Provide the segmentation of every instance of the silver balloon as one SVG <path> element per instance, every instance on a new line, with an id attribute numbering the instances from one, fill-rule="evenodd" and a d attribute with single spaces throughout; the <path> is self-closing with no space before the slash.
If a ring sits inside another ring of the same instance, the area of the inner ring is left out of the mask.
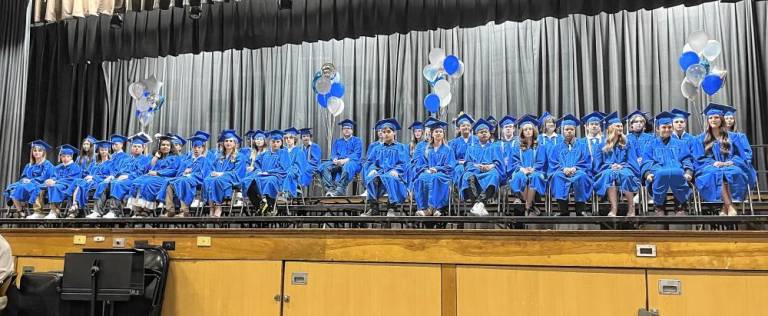
<path id="1" fill-rule="evenodd" d="M 451 94 L 451 88 L 450 83 L 446 80 L 439 80 L 434 86 L 433 90 L 436 95 L 442 99 L 443 98 Z"/>
<path id="2" fill-rule="evenodd" d="M 335 77 L 336 75 L 336 69 L 334 64 L 330 63 L 326 63 L 321 66 L 321 72 L 323 76 L 323 77 L 328 78 L 330 79 Z"/>
<path id="3" fill-rule="evenodd" d="M 709 61 L 711 62 L 715 60 L 721 53 L 722 47 L 720 42 L 716 40 L 709 40 L 702 50 L 701 54 Z"/>
<path id="4" fill-rule="evenodd" d="M 681 89 L 682 94 L 686 99 L 691 100 L 695 99 L 696 96 L 698 92 L 698 86 L 686 79 L 682 80 Z"/>
<path id="5" fill-rule="evenodd" d="M 689 34 L 688 39 L 688 43 L 695 52 L 700 53 L 707 43 L 709 39 L 709 35 L 706 32 L 700 31 Z"/>
<path id="6" fill-rule="evenodd" d="M 422 73 L 425 79 L 429 82 L 433 82 L 437 79 L 439 70 L 438 68 L 430 64 L 431 65 L 426 65 L 423 69 Z"/>
<path id="7" fill-rule="evenodd" d="M 142 98 L 143 95 L 146 88 L 143 83 L 139 82 L 134 82 L 129 85 L 129 93 L 131 97 L 138 100 L 138 99 Z"/>
<path id="8" fill-rule="evenodd" d="M 344 107 L 344 103 L 342 99 L 340 98 L 334 97 L 330 97 L 328 100 L 328 105 L 327 107 L 329 111 L 333 116 L 337 116 L 343 113 Z"/>
<path id="9" fill-rule="evenodd" d="M 452 99 L 452 95 L 450 92 L 449 94 L 443 97 L 440 97 L 440 107 L 443 108 L 447 106 L 448 106 Z"/>
<path id="10" fill-rule="evenodd" d="M 316 89 L 319 94 L 327 94 L 329 93 L 331 89 L 332 82 L 331 78 L 323 77 L 319 79 L 318 80 L 316 84 Z"/>
<path id="11" fill-rule="evenodd" d="M 442 65 L 444 60 L 446 56 L 444 49 L 440 48 L 432 48 L 428 56 L 429 60 L 432 65 Z M 441 66 L 437 68 L 442 68 Z"/>
<path id="12" fill-rule="evenodd" d="M 687 70 L 686 71 L 686 79 L 698 86 L 706 75 L 707 73 L 706 69 L 703 65 L 699 64 L 695 64 L 690 66 L 689 66 Z"/>
<path id="13" fill-rule="evenodd" d="M 148 78 L 141 81 L 146 88 L 150 93 L 151 94 L 155 95 L 159 94 L 160 90 L 163 86 L 163 82 L 158 81 L 154 75 L 154 74 Z"/>

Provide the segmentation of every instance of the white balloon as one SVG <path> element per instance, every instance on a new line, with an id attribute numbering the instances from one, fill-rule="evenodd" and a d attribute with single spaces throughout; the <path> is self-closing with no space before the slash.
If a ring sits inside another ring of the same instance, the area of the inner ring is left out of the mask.
<path id="1" fill-rule="evenodd" d="M 691 51 L 694 51 L 692 47 L 691 48 L 690 44 L 686 43 L 683 48 L 683 53 Z"/>
<path id="2" fill-rule="evenodd" d="M 465 69 L 463 61 L 460 60 L 459 63 L 459 67 L 457 71 L 452 75 L 449 76 L 453 79 L 457 79 L 463 75 Z"/>
<path id="3" fill-rule="evenodd" d="M 443 108 L 447 106 L 448 106 L 452 99 L 452 94 L 449 93 L 447 96 L 443 97 L 440 98 L 440 107 Z"/>
<path id="4" fill-rule="evenodd" d="M 344 108 L 344 103 L 342 99 L 340 98 L 334 97 L 330 97 L 328 100 L 328 105 L 327 107 L 329 111 L 332 115 L 337 116 L 341 114 L 343 112 Z"/>
<path id="5" fill-rule="evenodd" d="M 150 92 L 150 93 L 155 95 L 159 94 L 160 90 L 163 86 L 163 82 L 158 81 L 154 75 L 154 74 L 149 77 L 149 78 L 142 80 L 142 82 Z"/>
<path id="6" fill-rule="evenodd" d="M 711 62 L 713 61 L 720 55 L 722 47 L 720 42 L 716 40 L 709 40 L 702 50 L 702 54 L 707 60 Z"/>
<path id="7" fill-rule="evenodd" d="M 694 52 L 700 53 L 707 43 L 709 39 L 709 35 L 703 31 L 697 31 L 689 34 L 688 39 L 688 43 Z"/>
<path id="8" fill-rule="evenodd" d="M 151 107 L 152 103 L 148 98 L 141 98 L 137 100 L 136 99 L 135 106 L 136 104 L 136 109 L 140 112 L 144 112 L 148 110 Z"/>
<path id="9" fill-rule="evenodd" d="M 696 96 L 698 92 L 698 85 L 696 85 L 690 81 L 686 79 L 684 79 L 681 85 L 681 90 L 682 94 L 685 98 L 689 100 L 693 100 Z"/>
<path id="10" fill-rule="evenodd" d="M 432 48 L 432 49 L 429 53 L 429 60 L 432 65 L 442 65 L 444 60 L 446 56 L 444 49 L 440 48 Z"/>
<path id="11" fill-rule="evenodd" d="M 331 91 L 332 80 L 328 78 L 324 77 L 321 77 L 316 83 L 316 89 L 318 93 L 323 94 L 327 94 Z"/>
<path id="12" fill-rule="evenodd" d="M 436 95 L 442 99 L 446 96 L 451 94 L 451 88 L 450 83 L 446 80 L 439 80 L 434 86 L 433 90 Z"/>
<path id="13" fill-rule="evenodd" d="M 689 67 L 686 71 L 686 79 L 698 86 L 707 74 L 706 68 L 700 64 L 694 64 Z"/>
<path id="14" fill-rule="evenodd" d="M 142 98 L 144 91 L 147 88 L 140 82 L 135 82 L 129 85 L 129 93 L 132 97 L 133 98 L 138 100 L 138 99 Z"/>
<path id="15" fill-rule="evenodd" d="M 426 65 L 424 68 L 422 73 L 424 77 L 427 81 L 431 82 L 435 81 L 438 76 L 438 74 L 439 70 L 437 68 L 432 65 Z"/>

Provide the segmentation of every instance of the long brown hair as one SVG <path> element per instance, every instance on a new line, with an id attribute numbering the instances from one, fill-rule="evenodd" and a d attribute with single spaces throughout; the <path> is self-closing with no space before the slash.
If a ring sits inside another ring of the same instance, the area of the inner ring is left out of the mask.
<path id="1" fill-rule="evenodd" d="M 614 147 L 618 145 L 618 146 L 625 149 L 627 142 L 627 137 L 622 133 L 618 135 L 617 131 L 623 131 L 623 126 L 616 124 L 612 124 L 608 126 L 606 133 L 605 144 L 602 150 L 605 154 L 613 151 Z"/>
<path id="2" fill-rule="evenodd" d="M 94 154 L 95 150 L 96 144 L 88 140 L 83 140 L 83 141 L 80 146 L 80 149 L 78 157 L 75 162 L 79 163 L 85 160 L 86 162 L 86 167 L 93 159 Z M 83 150 L 83 145 L 86 141 L 91 144 L 90 148 L 87 150 Z"/>
<path id="3" fill-rule="evenodd" d="M 715 136 L 713 129 L 709 123 L 707 124 L 707 128 L 704 141 L 705 155 L 711 153 L 712 148 L 716 139 L 719 141 L 720 151 L 723 156 L 728 156 L 730 153 L 731 145 L 728 138 L 728 134 L 727 129 L 722 127 L 725 125 L 724 119 L 722 115 L 718 115 L 720 118 L 720 133 L 719 137 Z"/>
<path id="4" fill-rule="evenodd" d="M 35 164 L 35 159 L 34 159 L 32 151 L 33 151 L 35 147 L 33 146 L 31 150 L 30 148 L 30 164 Z M 41 160 L 43 163 L 46 159 L 47 161 L 47 151 L 43 148 L 40 149 L 43 151 L 43 155 L 41 159 Z"/>
<path id="5" fill-rule="evenodd" d="M 526 150 L 530 148 L 538 148 L 538 139 L 539 131 L 534 125 L 530 124 L 523 124 L 519 129 L 519 145 L 521 150 Z M 531 128 L 533 132 L 532 136 L 530 140 L 526 139 L 523 135 L 523 133 L 526 128 Z"/>

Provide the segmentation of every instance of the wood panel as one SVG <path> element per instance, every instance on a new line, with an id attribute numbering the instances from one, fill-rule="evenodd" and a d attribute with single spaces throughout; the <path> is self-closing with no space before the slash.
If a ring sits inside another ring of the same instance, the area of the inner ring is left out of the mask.
<path id="1" fill-rule="evenodd" d="M 346 263 L 285 262 L 285 295 L 290 296 L 290 301 L 284 304 L 283 315 L 288 316 L 357 316 L 361 315 L 372 316 L 396 315 L 441 316 L 441 270 L 439 265 L 423 265 Z M 307 285 L 292 285 L 290 279 L 293 272 L 307 272 Z"/>
<path id="2" fill-rule="evenodd" d="M 482 315 L 487 316 L 499 315 L 554 316 L 577 316 L 582 315 L 597 316 L 636 315 L 639 308 L 645 307 L 645 275 L 643 270 L 617 269 L 532 268 L 520 267 L 457 266 L 457 315 L 462 316 Z"/>
<path id="3" fill-rule="evenodd" d="M 278 261 L 225 260 L 172 260 L 163 309 L 163 315 L 179 316 L 236 315 L 280 316 L 280 303 L 275 301 L 273 297 L 280 293 L 282 278 L 282 263 Z"/>
<path id="4" fill-rule="evenodd" d="M 33 267 L 35 272 L 63 271 L 64 263 L 64 259 L 61 257 L 17 257 L 16 263 L 17 283 L 20 281 L 25 267 Z"/>
<path id="5" fill-rule="evenodd" d="M 12 246 L 15 254 L 23 256 L 63 256 L 65 252 L 79 251 L 83 246 L 72 245 L 72 235 L 79 234 L 88 236 L 86 247 L 109 247 L 113 237 L 126 237 L 129 245 L 135 240 L 146 240 L 156 245 L 166 240 L 176 241 L 176 250 L 171 252 L 172 257 L 178 259 L 214 259 L 379 262 L 546 266 L 702 269 L 727 270 L 768 270 L 768 232 L 658 232 L 636 231 L 619 232 L 585 231 L 574 232 L 550 231 L 476 231 L 346 230 L 210 230 L 166 229 L 145 230 L 125 229 L 84 230 L 72 229 L 68 230 L 5 230 L 4 235 Z M 657 258 L 637 258 L 635 246 L 639 243 L 648 243 L 657 245 Z M 196 236 L 212 236 L 212 247 L 196 247 Z M 94 243 L 92 236 L 105 236 L 106 242 Z"/>
<path id="6" fill-rule="evenodd" d="M 687 271 L 674 271 L 650 270 L 648 274 L 649 308 L 658 309 L 661 315 L 682 315 L 715 316 L 728 315 L 751 316 L 761 316 L 766 315 L 768 308 L 768 273 L 746 272 Z M 681 280 L 681 295 L 659 295 L 659 283 L 661 279 Z"/>

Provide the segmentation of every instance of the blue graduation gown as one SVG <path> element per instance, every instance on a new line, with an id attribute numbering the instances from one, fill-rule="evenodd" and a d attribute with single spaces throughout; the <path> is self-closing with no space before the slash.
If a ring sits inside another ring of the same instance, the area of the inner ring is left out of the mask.
<path id="1" fill-rule="evenodd" d="M 667 191 L 671 190 L 676 199 L 680 203 L 684 203 L 688 200 L 691 190 L 684 177 L 686 170 L 693 170 L 693 163 L 691 154 L 686 143 L 681 140 L 670 137 L 666 145 L 658 136 L 646 145 L 648 146 L 644 149 L 641 168 L 642 180 L 645 181 L 646 176 L 649 172 L 654 175 L 653 183 L 646 183 L 652 193 L 654 204 L 660 206 L 665 204 Z"/>
<path id="2" fill-rule="evenodd" d="M 321 149 L 319 145 L 312 142 L 309 146 L 301 146 L 305 156 L 308 164 L 309 172 L 304 174 L 300 182 L 302 186 L 307 186 L 307 187 L 311 185 L 314 174 L 318 173 L 320 167 L 322 155 Z"/>
<path id="3" fill-rule="evenodd" d="M 96 187 L 95 196 L 99 196 L 107 186 L 109 186 L 110 192 L 110 196 L 116 199 L 121 200 L 131 193 L 133 180 L 145 174 L 149 170 L 151 159 L 151 157 L 142 154 L 122 160 L 114 179 L 108 182 L 103 182 Z M 122 180 L 118 179 L 119 177 L 124 175 L 128 177 Z M 116 161 L 112 163 L 118 163 Z"/>
<path id="4" fill-rule="evenodd" d="M 39 189 L 45 189 L 49 203 L 60 203 L 70 198 L 74 190 L 75 186 L 74 182 L 81 177 L 82 171 L 79 165 L 74 162 L 72 162 L 66 165 L 60 164 L 55 167 L 53 176 L 49 179 L 55 180 L 55 185 L 48 187 L 44 182 L 39 185 Z"/>
<path id="5" fill-rule="evenodd" d="M 422 210 L 430 207 L 438 209 L 447 206 L 450 199 L 450 188 L 452 181 L 453 170 L 456 164 L 455 154 L 450 146 L 443 144 L 436 151 L 433 146 L 429 146 L 421 151 L 414 151 L 415 166 L 414 170 L 415 180 L 413 184 L 413 191 L 418 209 Z M 432 173 L 428 172 L 429 168 L 434 168 L 438 172 Z"/>
<path id="6" fill-rule="evenodd" d="M 504 173 L 503 158 L 501 153 L 499 147 L 490 142 L 483 145 L 479 141 L 467 149 L 464 165 L 465 172 L 461 178 L 461 185 L 459 189 L 461 198 L 465 199 L 464 194 L 464 190 L 469 188 L 469 177 L 475 176 L 482 191 L 486 191 L 488 187 L 493 186 L 498 188 L 501 178 Z M 476 166 L 480 164 L 491 164 L 495 167 L 484 173 Z"/>
<path id="7" fill-rule="evenodd" d="M 506 140 L 502 138 L 494 142 L 494 146 L 498 146 L 500 152 L 502 156 L 502 164 L 504 168 L 504 171 L 500 180 L 504 182 L 509 179 L 510 174 L 507 168 L 510 167 L 511 156 L 513 149 L 519 147 L 519 142 L 516 136 L 510 140 Z"/>
<path id="8" fill-rule="evenodd" d="M 151 166 L 148 171 L 153 171 L 157 172 L 157 175 L 153 175 L 145 174 L 138 177 L 133 181 L 132 186 L 131 196 L 136 196 L 148 202 L 164 201 L 165 196 L 159 197 L 158 193 L 166 188 L 170 179 L 176 176 L 178 172 L 179 158 L 177 155 L 169 155 L 156 161 L 155 165 Z"/>
<path id="9" fill-rule="evenodd" d="M 331 154 L 328 161 L 323 164 L 323 179 L 326 187 L 341 187 L 345 188 L 348 183 L 352 181 L 357 173 L 360 172 L 362 161 L 362 142 L 357 136 L 352 136 L 348 139 L 340 138 L 335 141 L 332 146 Z M 332 160 L 337 159 L 345 159 L 349 157 L 349 161 L 341 167 L 341 172 L 337 172 Z"/>
<path id="10" fill-rule="evenodd" d="M 246 193 L 250 186 L 255 185 L 260 195 L 276 198 L 282 187 L 285 179 L 292 167 L 292 163 L 290 155 L 286 149 L 280 149 L 276 151 L 268 150 L 259 155 L 254 171 L 247 174 L 242 181 L 242 188 Z M 296 153 L 301 151 L 294 150 Z"/>
<path id="11" fill-rule="evenodd" d="M 454 152 L 457 163 L 456 167 L 454 168 L 453 181 L 455 183 L 460 183 L 465 170 L 464 165 L 466 158 L 466 154 L 469 147 L 474 144 L 478 142 L 478 138 L 474 135 L 469 135 L 468 139 L 461 136 L 459 136 L 449 141 L 449 145 Z"/>
<path id="12" fill-rule="evenodd" d="M 644 132 L 638 133 L 629 132 L 627 136 L 627 141 L 631 148 L 635 149 L 635 154 L 638 158 L 638 165 L 642 165 L 644 156 L 643 152 L 645 148 L 648 148 L 648 144 L 657 138 L 653 134 Z M 637 176 L 640 177 L 639 173 Z"/>
<path id="13" fill-rule="evenodd" d="M 362 164 L 362 172 L 363 182 L 366 183 L 369 177 L 368 175 L 370 171 L 373 167 L 373 160 L 376 155 L 376 150 L 380 147 L 382 143 L 380 141 L 376 141 L 369 144 L 366 152 L 366 156 Z"/>
<path id="14" fill-rule="evenodd" d="M 549 176 L 554 171 L 551 166 L 549 159 L 549 152 L 551 148 L 558 144 L 563 143 L 564 139 L 562 135 L 556 133 L 555 135 L 549 136 L 543 134 L 539 134 L 537 138 L 537 142 L 541 150 L 544 150 L 547 158 L 545 162 L 544 169 Z"/>
<path id="15" fill-rule="evenodd" d="M 602 150 L 601 144 L 603 144 L 604 140 L 602 136 L 596 137 L 583 137 L 582 140 L 587 147 L 589 152 L 592 163 L 590 171 L 590 176 L 595 176 L 598 172 L 599 166 L 594 163 L 596 163 L 595 156 L 596 152 Z"/>
<path id="16" fill-rule="evenodd" d="M 168 186 L 172 186 L 175 194 L 175 198 L 189 206 L 195 198 L 197 188 L 202 186 L 204 178 L 210 174 L 211 170 L 211 163 L 209 159 L 203 155 L 199 157 L 191 157 L 180 162 L 178 170 L 174 178 L 168 179 L 168 183 L 158 191 L 157 198 L 158 201 L 164 201 L 166 192 Z M 188 175 L 184 173 L 186 169 L 192 169 Z"/>
<path id="17" fill-rule="evenodd" d="M 54 173 L 54 166 L 49 160 L 44 160 L 41 164 L 30 163 L 26 164 L 21 174 L 20 180 L 11 184 L 3 191 L 4 197 L 8 202 L 11 199 L 19 201 L 25 201 L 29 203 L 34 203 L 34 200 L 37 198 L 38 186 L 48 179 L 52 177 Z M 30 182 L 25 183 L 26 179 Z"/>
<path id="18" fill-rule="evenodd" d="M 636 151 L 628 144 L 623 147 L 617 145 L 609 152 L 604 152 L 602 148 L 606 145 L 604 140 L 597 146 L 599 150 L 593 151 L 594 165 L 596 168 L 596 174 L 594 184 L 594 189 L 598 196 L 604 197 L 609 187 L 616 187 L 621 192 L 636 192 L 639 190 L 640 180 L 638 176 L 640 169 L 635 155 Z M 611 169 L 613 164 L 618 164 L 622 166 L 622 169 L 615 170 Z"/>
<path id="19" fill-rule="evenodd" d="M 284 149 L 287 151 L 289 158 L 289 164 L 286 170 L 287 173 L 283 181 L 283 190 L 289 193 L 291 197 L 296 197 L 299 185 L 302 185 L 302 179 L 311 179 L 312 172 L 310 168 L 304 151 L 299 147 L 294 147 L 290 149 Z"/>
<path id="20" fill-rule="evenodd" d="M 418 176 L 418 169 L 417 171 L 418 163 L 418 156 L 424 154 L 430 143 L 426 141 L 419 141 L 414 147 L 413 153 L 411 155 L 409 145 L 405 145 L 405 149 L 408 153 L 409 158 L 410 156 L 407 172 L 406 170 L 407 178 L 407 182 L 410 188 L 412 188 L 412 185 Z"/>
<path id="21" fill-rule="evenodd" d="M 519 193 L 523 192 L 528 187 L 533 188 L 538 194 L 546 194 L 546 173 L 544 169 L 546 164 L 547 157 L 546 156 L 547 151 L 540 145 L 535 148 L 531 148 L 521 149 L 520 145 L 516 143 L 516 146 L 511 146 L 506 149 L 509 160 L 506 167 L 507 177 L 509 179 L 508 184 L 512 192 Z M 520 168 L 534 168 L 533 172 L 526 175 Z"/>
<path id="22" fill-rule="evenodd" d="M 220 155 L 216 157 L 212 164 L 211 172 L 222 172 L 222 175 L 214 177 L 209 174 L 204 178 L 203 193 L 205 200 L 216 204 L 220 204 L 226 199 L 230 199 L 232 196 L 233 187 L 241 183 L 241 179 L 245 176 L 247 158 L 235 152 L 234 156 L 230 155 L 223 157 Z M 243 191 L 248 188 L 243 187 Z"/>
<path id="23" fill-rule="evenodd" d="M 389 201 L 394 204 L 401 203 L 405 200 L 407 193 L 406 185 L 404 177 L 408 162 L 407 154 L 399 143 L 395 143 L 389 144 L 383 144 L 374 151 L 374 155 L 370 160 L 370 167 L 368 172 L 372 173 L 365 182 L 368 200 L 375 200 L 387 192 Z M 375 179 L 381 179 L 381 186 L 376 185 Z M 391 174 L 392 171 L 397 172 L 396 177 Z"/>
<path id="24" fill-rule="evenodd" d="M 565 141 L 552 146 L 549 150 L 549 162 L 552 172 L 551 177 L 551 191 L 555 199 L 560 200 L 567 200 L 570 191 L 572 190 L 576 202 L 585 202 L 590 198 L 593 183 L 590 174 L 592 165 L 588 147 L 585 141 L 578 139 L 574 139 L 570 146 Z M 569 177 L 564 174 L 563 170 L 570 167 L 576 168 L 576 172 Z"/>
<path id="25" fill-rule="evenodd" d="M 92 161 L 88 167 L 83 173 L 83 178 L 75 180 L 75 185 L 77 188 L 77 194 L 75 194 L 74 199 L 77 203 L 79 207 L 84 207 L 87 203 L 88 199 L 88 195 L 91 190 L 95 190 L 99 183 L 101 183 L 107 177 L 113 175 L 116 171 L 113 167 L 113 161 L 111 159 L 100 162 Z M 90 182 L 84 178 L 88 176 L 91 176 Z"/>
<path id="26" fill-rule="evenodd" d="M 757 176 L 756 171 L 753 164 L 753 152 L 750 143 L 746 134 L 739 132 L 731 132 L 736 136 L 735 138 L 738 143 L 739 148 L 742 150 L 744 160 L 747 168 L 746 172 L 748 179 L 748 183 L 752 188 L 756 187 L 757 183 Z"/>
<path id="27" fill-rule="evenodd" d="M 730 154 L 726 155 L 721 152 L 720 143 L 719 139 L 714 141 L 709 152 L 705 152 L 703 141 L 694 143 L 692 155 L 694 159 L 696 172 L 695 183 L 701 195 L 702 200 L 708 202 L 721 201 L 721 194 L 724 181 L 728 182 L 732 199 L 742 201 L 746 198 L 748 177 L 747 174 L 748 167 L 743 157 L 743 151 L 740 147 L 739 136 L 729 132 L 728 137 L 730 144 Z M 733 161 L 733 166 L 715 167 L 713 164 L 718 161 L 722 162 Z"/>

